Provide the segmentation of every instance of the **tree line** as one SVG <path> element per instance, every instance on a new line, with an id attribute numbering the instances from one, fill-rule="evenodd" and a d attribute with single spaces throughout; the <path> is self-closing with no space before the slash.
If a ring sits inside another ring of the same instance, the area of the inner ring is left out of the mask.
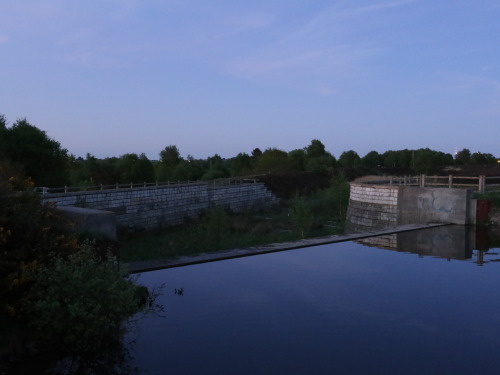
<path id="1" fill-rule="evenodd" d="M 67 185 L 76 186 L 123 183 L 136 183 L 162 181 L 208 180 L 220 178 L 254 175 L 269 173 L 284 173 L 308 171 L 327 174 L 339 169 L 356 169 L 358 174 L 377 173 L 388 168 L 404 168 L 416 173 L 432 174 L 441 166 L 494 164 L 498 159 L 489 153 L 473 152 L 465 148 L 453 155 L 425 148 L 414 150 L 391 150 L 381 153 L 372 150 L 362 157 L 354 150 L 343 151 L 337 159 L 328 151 L 320 140 L 314 139 L 304 148 L 286 151 L 275 148 L 268 148 L 263 151 L 256 147 L 251 153 L 241 152 L 234 157 L 226 159 L 217 154 L 205 159 L 196 159 L 189 155 L 184 159 L 176 145 L 169 145 L 159 152 L 159 160 L 149 160 L 145 153 L 127 153 L 120 156 L 100 159 L 88 153 L 85 158 L 73 156 L 55 140 L 47 136 L 46 132 L 29 123 L 26 119 L 19 119 L 9 127 L 5 115 L 0 115 L 0 161 L 31 179 L 37 186 L 58 187 Z"/>

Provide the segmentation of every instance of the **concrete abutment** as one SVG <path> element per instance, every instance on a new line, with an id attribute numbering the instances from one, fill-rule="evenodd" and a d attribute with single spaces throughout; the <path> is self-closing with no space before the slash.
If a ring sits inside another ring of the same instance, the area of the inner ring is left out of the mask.
<path id="1" fill-rule="evenodd" d="M 472 199 L 472 191 L 467 189 L 459 189 L 401 186 L 373 185 L 368 184 L 352 183 L 350 187 L 350 196 L 347 216 L 348 230 L 354 232 L 369 231 L 398 225 L 436 223 L 446 223 L 466 225 L 475 223 L 476 219 L 475 214 L 476 201 Z"/>

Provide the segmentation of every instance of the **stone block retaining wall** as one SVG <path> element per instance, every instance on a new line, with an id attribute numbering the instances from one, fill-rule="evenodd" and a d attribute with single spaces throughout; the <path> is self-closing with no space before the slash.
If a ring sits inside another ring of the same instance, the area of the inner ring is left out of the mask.
<path id="1" fill-rule="evenodd" d="M 398 221 L 398 195 L 399 191 L 397 187 L 385 186 L 374 186 L 359 184 L 351 184 L 350 189 L 350 197 L 347 215 L 348 230 L 354 232 L 360 232 L 368 230 L 374 230 L 397 225 Z"/>
<path id="2" fill-rule="evenodd" d="M 55 194 L 46 194 L 41 196 L 42 202 L 54 202 L 58 207 L 67 206 L 73 206 L 114 212 L 116 216 L 116 223 L 118 228 L 142 228 L 147 230 L 175 225 L 183 223 L 186 218 L 198 218 L 202 212 L 214 207 L 221 206 L 235 212 L 240 212 L 244 210 L 266 208 L 277 202 L 277 198 L 268 190 L 263 183 L 257 183 L 221 186 L 211 186 L 205 183 L 139 188 Z"/>

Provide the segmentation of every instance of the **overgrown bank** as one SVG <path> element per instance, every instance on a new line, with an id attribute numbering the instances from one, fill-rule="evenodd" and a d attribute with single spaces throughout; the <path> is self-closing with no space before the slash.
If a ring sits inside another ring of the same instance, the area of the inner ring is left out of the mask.
<path id="1" fill-rule="evenodd" d="M 121 261 L 126 262 L 167 258 L 230 249 L 243 248 L 271 243 L 297 240 L 303 238 L 342 233 L 343 231 L 349 194 L 349 186 L 347 180 L 341 175 L 331 177 L 315 174 L 305 173 L 267 176 L 265 183 L 280 198 L 281 203 L 269 210 L 256 212 L 231 213 L 219 208 L 208 212 L 199 219 L 188 222 L 184 225 L 148 233 L 122 233 L 120 237 Z"/>

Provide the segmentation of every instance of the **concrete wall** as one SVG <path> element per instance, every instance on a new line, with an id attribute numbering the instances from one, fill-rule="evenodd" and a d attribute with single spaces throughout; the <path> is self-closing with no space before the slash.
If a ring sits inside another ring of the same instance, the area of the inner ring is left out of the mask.
<path id="1" fill-rule="evenodd" d="M 347 230 L 351 232 L 361 232 L 384 228 L 397 225 L 428 223 L 444 223 L 463 224 L 475 223 L 474 204 L 471 191 L 464 189 L 434 188 L 402 186 L 395 186 L 360 184 L 352 183 L 350 187 L 350 197 L 347 215 Z"/>
<path id="2" fill-rule="evenodd" d="M 413 187 L 401 187 L 399 192 L 398 207 L 399 214 L 398 223 L 401 224 L 424 223 L 430 222 L 459 224 L 464 225 L 470 223 L 469 213 L 470 209 L 470 202 L 472 198 L 472 191 L 466 189 Z"/>
<path id="3" fill-rule="evenodd" d="M 240 212 L 244 210 L 265 208 L 274 204 L 279 200 L 261 183 L 256 183 L 222 186 L 212 186 L 206 183 L 127 189 L 108 190 L 59 194 L 47 194 L 41 196 L 42 202 L 54 202 L 57 207 L 71 206 L 115 212 L 117 228 L 142 228 L 147 230 L 181 224 L 187 218 L 197 218 L 204 211 L 217 206 L 221 206 L 235 212 Z"/>

